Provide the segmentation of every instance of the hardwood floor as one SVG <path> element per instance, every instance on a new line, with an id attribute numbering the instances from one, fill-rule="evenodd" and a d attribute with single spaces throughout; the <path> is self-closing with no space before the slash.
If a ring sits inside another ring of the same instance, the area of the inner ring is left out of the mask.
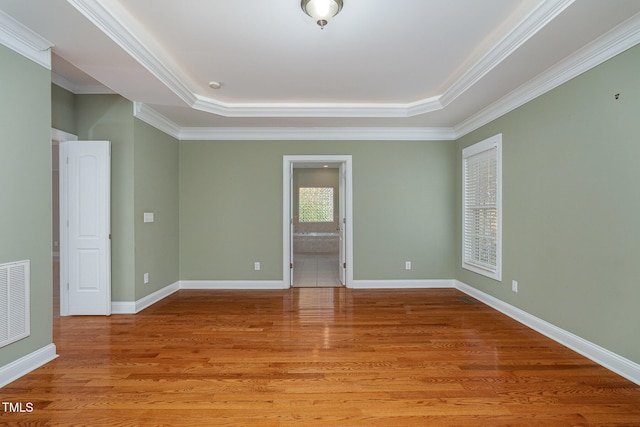
<path id="1" fill-rule="evenodd" d="M 61 357 L 0 390 L 2 402 L 32 403 L 33 412 L 12 413 L 0 411 L 0 425 L 101 426 L 552 426 L 640 426 L 640 387 L 455 290 L 356 290 L 341 288 L 302 288 L 280 291 L 180 291 L 135 316 L 56 318 L 53 337 Z"/>

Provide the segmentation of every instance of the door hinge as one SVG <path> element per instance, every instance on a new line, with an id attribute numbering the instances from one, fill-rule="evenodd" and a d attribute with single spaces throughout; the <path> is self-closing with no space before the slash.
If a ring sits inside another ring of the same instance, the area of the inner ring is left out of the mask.
<path id="1" fill-rule="evenodd" d="M 67 291 L 70 289 L 69 282 L 67 282 L 66 285 Z"/>
<path id="2" fill-rule="evenodd" d="M 346 268 L 346 263 L 347 262 L 343 263 L 343 268 L 347 269 Z"/>
<path id="3" fill-rule="evenodd" d="M 290 269 L 293 269 L 293 263 L 290 263 Z"/>
<path id="4" fill-rule="evenodd" d="M 112 237 L 111 233 L 109 233 L 108 238 L 110 241 L 112 238 Z"/>

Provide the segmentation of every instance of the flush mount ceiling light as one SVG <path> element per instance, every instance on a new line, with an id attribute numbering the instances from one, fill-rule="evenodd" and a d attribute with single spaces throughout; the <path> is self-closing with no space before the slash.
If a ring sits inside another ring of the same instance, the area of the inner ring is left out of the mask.
<path id="1" fill-rule="evenodd" d="M 315 20 L 322 30 L 328 22 L 329 20 L 339 13 L 343 6 L 343 0 L 302 0 L 301 5 L 304 12 Z"/>
<path id="2" fill-rule="evenodd" d="M 214 81 L 210 81 L 209 83 L 209 87 L 212 89 L 216 90 L 221 88 L 222 84 L 220 82 Z"/>

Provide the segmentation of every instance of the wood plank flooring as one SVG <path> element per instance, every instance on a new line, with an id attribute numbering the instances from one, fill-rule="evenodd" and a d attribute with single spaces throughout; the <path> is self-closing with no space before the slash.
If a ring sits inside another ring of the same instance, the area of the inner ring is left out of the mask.
<path id="1" fill-rule="evenodd" d="M 2 402 L 33 403 L 33 412 L 23 413 L 0 412 L 0 425 L 97 426 L 560 426 L 640 426 L 640 387 L 453 289 L 431 290 L 356 290 L 341 288 L 299 288 L 281 291 L 180 291 L 135 316 L 55 318 L 54 339 L 60 358 L 0 389 Z"/>

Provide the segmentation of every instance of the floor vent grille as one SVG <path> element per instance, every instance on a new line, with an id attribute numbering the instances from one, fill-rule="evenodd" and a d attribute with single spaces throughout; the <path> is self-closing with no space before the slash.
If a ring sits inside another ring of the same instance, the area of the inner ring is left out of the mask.
<path id="1" fill-rule="evenodd" d="M 30 271 L 30 260 L 0 264 L 0 348 L 30 335 L 30 312 L 29 307 Z"/>

